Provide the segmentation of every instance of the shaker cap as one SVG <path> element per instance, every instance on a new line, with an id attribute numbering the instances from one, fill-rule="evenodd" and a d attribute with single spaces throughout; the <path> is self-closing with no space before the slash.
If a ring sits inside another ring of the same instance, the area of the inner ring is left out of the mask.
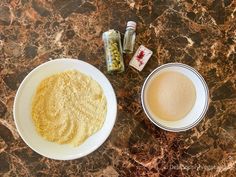
<path id="1" fill-rule="evenodd" d="M 127 24 L 127 28 L 131 28 L 136 29 L 136 24 L 137 26 L 136 22 L 132 21 L 128 21 Z"/>

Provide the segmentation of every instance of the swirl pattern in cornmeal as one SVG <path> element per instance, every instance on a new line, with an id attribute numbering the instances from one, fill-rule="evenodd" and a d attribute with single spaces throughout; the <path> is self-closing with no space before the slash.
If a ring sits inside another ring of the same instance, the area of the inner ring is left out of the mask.
<path id="1" fill-rule="evenodd" d="M 84 142 L 89 137 L 98 131 L 102 126 L 106 118 L 107 106 L 106 98 L 100 85 L 90 77 L 76 70 L 70 70 L 53 75 L 47 78 L 40 83 L 38 87 L 32 103 L 32 116 L 37 132 L 44 138 L 49 141 L 61 144 L 71 144 L 74 146 L 78 146 Z"/>

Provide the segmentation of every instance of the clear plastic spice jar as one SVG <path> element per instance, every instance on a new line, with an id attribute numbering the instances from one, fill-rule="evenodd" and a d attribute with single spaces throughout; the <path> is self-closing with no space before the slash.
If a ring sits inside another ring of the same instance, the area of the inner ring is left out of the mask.
<path id="1" fill-rule="evenodd" d="M 105 51 L 106 57 L 107 70 L 109 73 L 116 72 L 123 72 L 124 70 L 124 65 L 122 53 L 121 38 L 119 31 L 113 30 L 113 29 L 103 33 L 102 37 L 103 39 Z"/>

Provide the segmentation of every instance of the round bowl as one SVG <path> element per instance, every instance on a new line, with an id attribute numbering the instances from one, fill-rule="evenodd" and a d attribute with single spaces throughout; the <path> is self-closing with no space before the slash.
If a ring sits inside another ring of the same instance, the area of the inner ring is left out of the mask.
<path id="1" fill-rule="evenodd" d="M 102 145 L 109 135 L 115 123 L 117 111 L 117 102 L 115 94 L 111 84 L 110 83 L 103 73 L 93 66 L 83 61 L 74 59 L 57 59 L 55 60 L 49 61 L 37 67 L 28 74 L 22 82 L 17 92 L 15 97 L 13 110 L 14 120 L 18 131 L 20 135 L 24 141 L 31 149 L 40 154 L 44 156 L 52 159 L 63 160 L 69 160 L 79 158 L 84 156 L 92 152 Z M 48 141 L 41 137 L 37 132 L 33 123 L 31 115 L 31 108 L 32 98 L 36 91 L 36 89 L 40 82 L 49 76 L 59 72 L 65 71 L 66 70 L 77 70 L 85 74 L 90 76 L 99 83 L 103 90 L 107 100 L 107 114 L 103 125 L 101 129 L 97 132 L 88 138 L 84 143 L 77 147 L 65 144 L 61 145 Z"/>
<path id="2" fill-rule="evenodd" d="M 163 129 L 168 131 L 175 132 L 185 131 L 192 128 L 198 124 L 203 118 L 207 111 L 209 102 L 209 92 L 208 87 L 205 81 L 201 75 L 193 68 L 185 64 L 179 63 L 169 63 L 161 66 L 157 68 L 149 74 L 143 85 L 141 93 L 141 100 L 144 111 L 148 118 L 157 126 Z M 196 100 L 194 105 L 190 112 L 183 118 L 177 121 L 167 121 L 153 115 L 150 110 L 148 110 L 146 98 L 146 91 L 149 84 L 152 79 L 157 76 L 164 71 L 172 71 L 179 72 L 183 74 L 191 80 L 195 87 L 196 91 Z"/>

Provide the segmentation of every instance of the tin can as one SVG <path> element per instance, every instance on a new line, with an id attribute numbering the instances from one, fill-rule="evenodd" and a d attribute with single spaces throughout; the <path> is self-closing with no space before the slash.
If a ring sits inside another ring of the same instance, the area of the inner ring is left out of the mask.
<path id="1" fill-rule="evenodd" d="M 119 73 L 124 71 L 124 65 L 122 53 L 121 38 L 120 32 L 112 29 L 103 33 L 102 38 L 104 43 L 105 55 L 106 60 L 107 68 L 108 73 L 118 72 Z"/>

